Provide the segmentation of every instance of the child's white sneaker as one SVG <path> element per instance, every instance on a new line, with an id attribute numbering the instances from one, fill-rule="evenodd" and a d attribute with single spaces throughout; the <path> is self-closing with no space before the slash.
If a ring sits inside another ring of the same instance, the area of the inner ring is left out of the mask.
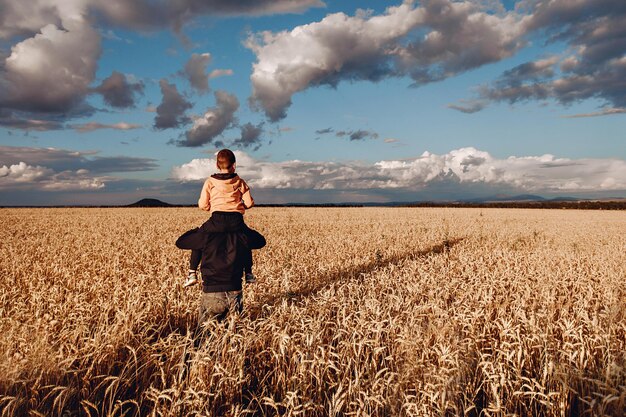
<path id="1" fill-rule="evenodd" d="M 256 278 L 254 274 L 252 273 L 246 273 L 245 276 L 245 282 L 249 284 L 254 283 L 256 282 Z"/>
<path id="2" fill-rule="evenodd" d="M 190 273 L 183 285 L 183 287 L 188 287 L 194 285 L 198 282 L 197 274 L 193 273 Z"/>

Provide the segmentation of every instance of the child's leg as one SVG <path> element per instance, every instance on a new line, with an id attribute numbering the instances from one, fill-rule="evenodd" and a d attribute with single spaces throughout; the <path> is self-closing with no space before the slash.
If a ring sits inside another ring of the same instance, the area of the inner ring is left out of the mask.
<path id="1" fill-rule="evenodd" d="M 253 263 L 252 256 L 252 250 L 247 247 L 242 250 L 242 254 L 245 279 L 246 283 L 250 284 L 256 282 L 256 278 L 252 272 L 252 267 Z"/>
<path id="2" fill-rule="evenodd" d="M 188 287 L 197 283 L 198 282 L 197 273 L 196 271 L 200 263 L 201 259 L 202 251 L 197 249 L 193 249 L 191 253 L 190 260 L 190 264 L 189 273 L 187 278 L 182 287 Z"/>
<path id="3" fill-rule="evenodd" d="M 197 269 L 201 261 L 202 251 L 197 249 L 195 249 L 191 251 L 190 262 L 189 270 L 195 272 Z"/>
<path id="4" fill-rule="evenodd" d="M 250 228 L 246 225 L 244 225 L 244 230 L 246 245 L 242 255 L 243 257 L 243 263 L 246 281 L 248 283 L 252 283 L 256 281 L 255 277 L 252 273 L 253 258 L 252 257 L 252 249 L 258 249 L 263 247 L 266 243 L 265 238 L 258 232 Z"/>
<path id="5" fill-rule="evenodd" d="M 186 287 L 196 284 L 198 281 L 196 271 L 201 261 L 202 252 L 201 249 L 204 245 L 206 240 L 206 235 L 199 227 L 188 231 L 178 238 L 176 242 L 176 246 L 181 249 L 188 249 L 192 250 L 190 262 L 189 274 L 183 286 Z"/>
<path id="6" fill-rule="evenodd" d="M 243 262 L 244 270 L 245 274 L 251 274 L 252 272 L 253 261 L 252 254 L 252 250 L 248 248 L 246 248 L 243 252 L 242 256 L 243 258 Z"/>

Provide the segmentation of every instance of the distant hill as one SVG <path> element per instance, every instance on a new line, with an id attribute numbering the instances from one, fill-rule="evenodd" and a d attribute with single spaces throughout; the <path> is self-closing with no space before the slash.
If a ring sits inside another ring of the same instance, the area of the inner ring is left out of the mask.
<path id="1" fill-rule="evenodd" d="M 496 195 L 490 196 L 461 200 L 458 202 L 469 203 L 475 203 L 498 202 L 507 202 L 530 201 L 545 201 L 546 199 L 540 196 L 536 195 L 526 194 L 521 195 L 516 195 L 512 196 L 502 195 Z"/>
<path id="2" fill-rule="evenodd" d="M 543 201 L 547 200 L 543 197 L 537 195 L 527 194 L 521 194 L 523 195 L 508 196 L 504 196 L 498 197 L 490 201 L 504 202 L 511 201 L 519 202 L 528 201 Z"/>
<path id="3" fill-rule="evenodd" d="M 550 199 L 547 201 L 560 202 L 573 202 L 582 201 L 581 199 L 572 197 L 555 197 Z"/>
<path id="4" fill-rule="evenodd" d="M 452 201 L 421 201 L 393 202 L 327 203 L 298 203 L 276 204 L 258 204 L 257 207 L 312 207 L 316 208 L 331 207 L 434 207 L 501 208 L 557 209 L 611 210 L 626 210 L 626 198 L 614 198 L 595 200 L 584 199 L 567 196 L 559 196 L 550 198 L 529 194 L 519 195 L 494 195 L 485 197 Z"/>
<path id="5" fill-rule="evenodd" d="M 539 195 L 525 194 L 520 195 L 506 196 L 501 195 L 484 197 L 463 200 L 459 200 L 460 203 L 480 203 L 503 202 L 572 202 L 581 201 L 581 199 L 567 196 L 561 196 L 550 198 L 545 198 Z"/>
<path id="6" fill-rule="evenodd" d="M 626 198 L 618 197 L 599 199 L 585 199 L 566 196 L 547 198 L 528 194 L 524 195 L 508 196 L 498 195 L 472 199 L 458 200 L 387 202 L 311 203 L 283 203 L 257 204 L 256 207 L 312 207 L 316 208 L 333 207 L 436 207 L 444 207 L 495 208 L 525 208 L 548 209 L 574 209 L 597 210 L 626 210 Z M 69 208 L 107 208 L 122 207 L 131 208 L 135 207 L 150 208 L 189 207 L 197 208 L 197 204 L 170 204 L 157 199 L 146 198 L 128 205 L 61 205 L 39 206 L 6 206 L 0 205 L 0 208 L 40 208 L 44 207 Z"/>
<path id="7" fill-rule="evenodd" d="M 144 198 L 134 203 L 130 204 L 124 207 L 173 207 L 173 205 L 162 201 L 157 199 L 148 198 Z"/>

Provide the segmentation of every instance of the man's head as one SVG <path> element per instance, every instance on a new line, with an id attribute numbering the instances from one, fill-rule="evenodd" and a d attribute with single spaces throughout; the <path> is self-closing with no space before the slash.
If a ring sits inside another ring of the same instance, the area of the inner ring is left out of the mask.
<path id="1" fill-rule="evenodd" d="M 236 159 L 234 154 L 231 150 L 227 149 L 221 149 L 217 154 L 217 167 L 218 169 L 230 172 L 234 172 L 235 170 Z"/>

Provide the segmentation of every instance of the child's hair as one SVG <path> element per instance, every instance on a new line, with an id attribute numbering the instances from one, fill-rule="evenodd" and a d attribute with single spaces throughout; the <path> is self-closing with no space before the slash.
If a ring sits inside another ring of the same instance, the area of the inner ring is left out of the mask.
<path id="1" fill-rule="evenodd" d="M 221 149 L 217 154 L 217 165 L 219 169 L 229 169 L 235 164 L 236 160 L 234 153 L 228 149 Z"/>

